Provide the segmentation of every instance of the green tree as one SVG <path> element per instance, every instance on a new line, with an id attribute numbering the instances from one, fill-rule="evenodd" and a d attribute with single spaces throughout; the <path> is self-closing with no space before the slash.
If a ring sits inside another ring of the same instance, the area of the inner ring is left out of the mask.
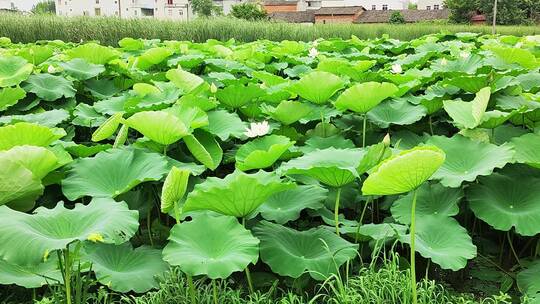
<path id="1" fill-rule="evenodd" d="M 248 20 L 252 21 L 268 19 L 267 14 L 265 10 L 261 8 L 261 6 L 255 3 L 246 2 L 246 3 L 237 4 L 232 6 L 231 15 L 236 18 Z"/>
<path id="2" fill-rule="evenodd" d="M 418 9 L 418 5 L 416 3 L 412 3 L 412 2 L 408 4 L 408 9 L 411 10 L 416 10 Z"/>
<path id="3" fill-rule="evenodd" d="M 213 15 L 220 15 L 222 10 L 218 7 L 214 5 L 212 0 L 192 0 L 191 3 L 193 12 L 196 14 L 200 17 L 209 17 Z"/>
<path id="4" fill-rule="evenodd" d="M 55 14 L 55 1 L 53 0 L 45 0 L 47 1 L 42 1 L 33 6 L 31 12 L 35 14 Z"/>
<path id="5" fill-rule="evenodd" d="M 389 23 L 394 24 L 404 24 L 405 22 L 404 16 L 403 16 L 401 12 L 397 11 L 396 11 L 394 12 L 393 12 L 389 20 Z"/>
<path id="6" fill-rule="evenodd" d="M 453 22 L 458 23 L 469 23 L 471 18 L 474 13 L 478 8 L 477 1 L 475 0 L 445 0 L 443 5 L 451 11 L 449 19 Z"/>
<path id="7" fill-rule="evenodd" d="M 528 19 L 526 12 L 522 9 L 521 4 L 526 1 L 520 0 L 498 0 L 497 24 L 504 25 L 513 25 L 518 24 L 527 23 Z M 488 21 L 492 20 L 493 16 L 494 0 L 478 0 L 478 9 L 486 15 Z"/>

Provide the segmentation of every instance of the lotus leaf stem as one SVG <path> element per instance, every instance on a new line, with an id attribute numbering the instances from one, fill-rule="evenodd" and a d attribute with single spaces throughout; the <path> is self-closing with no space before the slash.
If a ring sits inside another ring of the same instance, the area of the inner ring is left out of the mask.
<path id="1" fill-rule="evenodd" d="M 195 289 L 192 277 L 191 276 L 186 274 L 187 278 L 188 285 L 191 301 L 192 304 L 197 304 L 195 293 Z"/>
<path id="2" fill-rule="evenodd" d="M 334 214 L 335 225 L 336 233 L 339 237 L 340 234 L 339 229 L 339 212 L 340 202 L 341 188 L 340 186 L 337 190 L 335 203 Z"/>
<path id="3" fill-rule="evenodd" d="M 415 234 L 416 226 L 415 217 L 415 213 L 417 197 L 417 192 L 416 188 L 413 192 L 413 198 L 411 210 L 411 215 L 410 238 L 410 255 L 411 277 L 411 288 L 413 300 L 413 304 L 417 304 L 418 301 L 417 296 L 416 272 L 415 263 Z"/>
<path id="4" fill-rule="evenodd" d="M 363 121 L 362 138 L 362 148 L 365 148 L 366 142 L 366 137 L 367 119 L 367 114 L 364 114 L 363 117 Z"/>
<path id="5" fill-rule="evenodd" d="M 212 280 L 213 297 L 214 303 L 215 304 L 219 304 L 218 302 L 217 289 L 215 281 L 216 280 Z"/>
<path id="6" fill-rule="evenodd" d="M 247 281 L 250 294 L 252 294 L 254 293 L 254 289 L 253 286 L 250 272 L 249 268 L 249 264 L 248 264 L 245 269 L 246 279 Z M 245 217 L 243 217 L 242 220 L 242 224 L 245 228 L 246 224 Z"/>

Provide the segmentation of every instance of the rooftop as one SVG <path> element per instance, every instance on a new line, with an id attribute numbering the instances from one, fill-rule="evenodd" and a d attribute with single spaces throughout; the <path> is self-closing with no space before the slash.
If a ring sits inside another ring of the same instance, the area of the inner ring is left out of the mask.
<path id="1" fill-rule="evenodd" d="M 294 23 L 315 23 L 314 12 L 309 10 L 307 11 L 284 12 L 274 12 L 269 14 L 269 17 L 274 20 L 285 21 L 285 22 Z"/>
<path id="2" fill-rule="evenodd" d="M 354 15 L 360 12 L 366 10 L 361 6 L 350 6 L 346 7 L 323 7 L 315 11 L 315 15 Z"/>
<path id="3" fill-rule="evenodd" d="M 403 16 L 406 22 L 410 23 L 426 21 L 448 19 L 451 12 L 447 9 L 442 9 L 440 10 L 399 10 Z M 391 16 L 397 10 L 378 11 L 380 10 L 369 10 L 362 13 L 355 21 L 355 23 L 388 23 Z"/>

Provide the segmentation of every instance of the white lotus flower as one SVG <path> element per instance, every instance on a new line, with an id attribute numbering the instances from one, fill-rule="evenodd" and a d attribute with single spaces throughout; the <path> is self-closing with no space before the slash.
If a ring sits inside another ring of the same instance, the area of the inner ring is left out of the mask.
<path id="1" fill-rule="evenodd" d="M 517 42 L 519 43 L 516 43 L 515 47 L 518 48 L 522 48 L 523 44 L 522 42 Z"/>
<path id="2" fill-rule="evenodd" d="M 52 74 L 56 72 L 56 69 L 51 65 L 49 65 L 47 71 L 49 74 Z"/>
<path id="3" fill-rule="evenodd" d="M 270 127 L 268 123 L 268 121 L 264 121 L 260 123 L 252 123 L 250 124 L 250 128 L 246 128 L 246 130 L 244 133 L 246 136 L 251 138 L 259 136 L 263 136 L 269 133 Z"/>
<path id="4" fill-rule="evenodd" d="M 319 42 L 318 40 L 314 40 L 312 44 L 314 48 L 315 47 L 318 46 Z"/>
<path id="5" fill-rule="evenodd" d="M 399 64 L 396 64 L 392 65 L 392 72 L 396 74 L 399 74 L 403 72 L 402 66 Z"/>
<path id="6" fill-rule="evenodd" d="M 446 58 L 442 58 L 441 61 L 441 65 L 447 65 L 448 63 L 447 59 Z"/>
<path id="7" fill-rule="evenodd" d="M 471 54 L 471 53 L 466 51 L 462 51 L 461 53 L 460 51 L 460 57 L 465 59 L 469 57 Z"/>
<path id="8" fill-rule="evenodd" d="M 317 57 L 319 53 L 316 48 L 315 49 L 314 47 L 310 49 L 309 54 L 308 56 L 312 58 L 313 58 Z"/>

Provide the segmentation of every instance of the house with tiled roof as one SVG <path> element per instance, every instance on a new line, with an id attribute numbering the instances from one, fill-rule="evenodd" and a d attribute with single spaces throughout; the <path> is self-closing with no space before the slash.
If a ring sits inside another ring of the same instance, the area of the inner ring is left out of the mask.
<path id="1" fill-rule="evenodd" d="M 411 23 L 431 21 L 440 20 L 445 20 L 449 18 L 450 12 L 448 9 L 440 9 L 436 10 L 404 10 L 400 12 L 403 16 L 406 23 Z M 388 11 L 366 11 L 358 16 L 354 22 L 362 24 L 371 23 L 388 23 L 391 16 L 395 11 L 390 10 Z"/>

